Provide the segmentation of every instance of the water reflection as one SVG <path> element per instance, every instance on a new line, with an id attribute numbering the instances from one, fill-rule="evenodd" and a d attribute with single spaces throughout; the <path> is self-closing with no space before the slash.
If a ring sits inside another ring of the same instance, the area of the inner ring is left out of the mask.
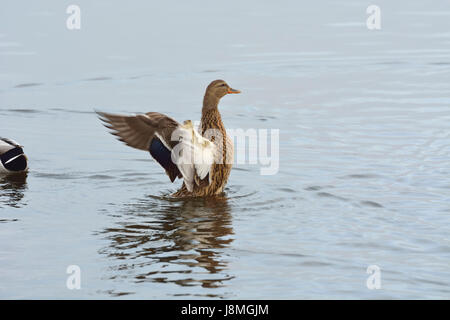
<path id="1" fill-rule="evenodd" d="M 227 259 L 223 251 L 232 241 L 233 230 L 229 204 L 227 198 L 212 198 L 183 200 L 157 197 L 148 197 L 131 204 L 126 205 L 123 213 L 113 216 L 116 221 L 114 227 L 104 229 L 101 233 L 109 240 L 109 245 L 100 251 L 119 263 L 112 266 L 110 279 L 131 279 L 136 283 L 151 281 L 163 283 L 174 283 L 181 286 L 201 286 L 207 288 L 215 288 L 223 286 L 224 282 L 232 278 L 227 272 Z"/>
<path id="2" fill-rule="evenodd" d="M 21 207 L 21 202 L 24 196 L 24 193 L 27 188 L 27 184 L 26 181 L 27 177 L 27 173 L 15 173 L 17 174 L 0 175 L 0 208 L 5 206 L 16 207 L 16 208 Z"/>

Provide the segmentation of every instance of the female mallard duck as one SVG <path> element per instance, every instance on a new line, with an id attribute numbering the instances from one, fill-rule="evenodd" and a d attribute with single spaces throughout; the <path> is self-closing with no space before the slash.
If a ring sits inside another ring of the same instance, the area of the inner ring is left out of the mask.
<path id="1" fill-rule="evenodd" d="M 177 197 L 196 197 L 217 195 L 222 192 L 226 184 L 231 170 L 233 159 L 233 142 L 227 135 L 218 108 L 219 100 L 226 95 L 240 93 L 240 91 L 233 89 L 223 80 L 215 80 L 209 84 L 204 95 L 201 122 L 198 133 L 194 128 L 190 119 L 181 124 L 161 113 L 153 112 L 131 116 L 126 116 L 97 112 L 106 127 L 112 130 L 112 134 L 116 135 L 119 140 L 132 147 L 150 152 L 151 156 L 163 167 L 172 182 L 177 178 L 183 178 L 182 187 L 173 195 Z"/>
<path id="2" fill-rule="evenodd" d="M 16 142 L 10 139 L 2 138 L 0 136 L 0 173 L 12 173 L 23 172 L 27 170 L 27 157 L 24 155 L 22 147 Z"/>

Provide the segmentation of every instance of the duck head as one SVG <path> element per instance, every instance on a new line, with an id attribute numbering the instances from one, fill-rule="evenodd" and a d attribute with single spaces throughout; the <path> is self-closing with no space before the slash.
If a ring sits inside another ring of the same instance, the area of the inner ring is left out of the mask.
<path id="1" fill-rule="evenodd" d="M 212 95 L 218 98 L 219 99 L 228 94 L 237 94 L 241 92 L 241 91 L 232 88 L 223 80 L 215 80 L 209 84 L 206 90 L 206 95 Z"/>
<path id="2" fill-rule="evenodd" d="M 237 94 L 242 92 L 240 91 L 232 88 L 223 80 L 213 80 L 208 86 L 205 93 L 204 102 L 204 107 L 217 107 L 219 100 L 223 97 L 228 94 Z"/>

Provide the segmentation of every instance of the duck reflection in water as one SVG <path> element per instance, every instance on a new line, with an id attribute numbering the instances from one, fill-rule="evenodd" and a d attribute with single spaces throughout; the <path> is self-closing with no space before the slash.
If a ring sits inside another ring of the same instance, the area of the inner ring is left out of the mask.
<path id="1" fill-rule="evenodd" d="M 223 197 L 182 199 L 150 197 L 125 206 L 125 213 L 119 216 L 118 227 L 108 228 L 101 232 L 110 242 L 109 246 L 101 250 L 101 253 L 120 261 L 118 265 L 112 267 L 114 275 L 110 279 L 132 277 L 134 282 L 156 281 L 162 283 L 175 283 L 181 286 L 201 286 L 207 288 L 215 288 L 223 286 L 225 281 L 234 278 L 227 273 L 227 259 L 224 255 L 225 248 L 233 241 L 232 237 L 233 233 L 232 222 L 228 200 Z"/>
<path id="2" fill-rule="evenodd" d="M 21 207 L 22 203 L 21 203 L 24 196 L 24 193 L 27 188 L 27 182 L 26 184 L 27 176 L 27 172 L 22 172 L 20 173 L 8 174 L 4 175 L 0 174 L 0 208 L 7 206 L 16 208 Z"/>

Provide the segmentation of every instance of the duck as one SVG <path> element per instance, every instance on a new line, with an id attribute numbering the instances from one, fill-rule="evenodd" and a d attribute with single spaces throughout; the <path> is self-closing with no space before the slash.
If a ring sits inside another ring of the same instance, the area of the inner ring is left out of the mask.
<path id="1" fill-rule="evenodd" d="M 232 139 L 228 136 L 218 108 L 220 100 L 226 95 L 242 93 L 241 91 L 232 88 L 222 79 L 212 81 L 207 87 L 203 99 L 200 124 L 196 130 L 191 120 L 187 120 L 180 123 L 164 114 L 156 112 L 149 112 L 144 114 L 128 115 L 121 115 L 95 111 L 105 127 L 122 142 L 131 147 L 149 152 L 151 156 L 162 167 L 172 183 L 177 179 L 182 179 L 182 184 L 180 189 L 171 195 L 175 197 L 201 197 L 216 196 L 223 193 L 230 174 L 234 158 L 234 148 Z"/>
<path id="2" fill-rule="evenodd" d="M 26 156 L 23 151 L 23 146 L 11 139 L 5 138 L 0 137 L 0 173 L 15 173 L 26 172 L 28 169 L 28 160 Z"/>

